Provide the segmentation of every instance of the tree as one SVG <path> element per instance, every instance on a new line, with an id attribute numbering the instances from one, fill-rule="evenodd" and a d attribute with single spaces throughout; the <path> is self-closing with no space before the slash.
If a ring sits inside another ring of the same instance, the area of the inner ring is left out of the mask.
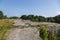
<path id="1" fill-rule="evenodd" d="M 40 37 L 44 40 L 48 40 L 48 34 L 47 30 L 44 26 L 39 29 L 41 29 L 40 32 Z"/>
<path id="2" fill-rule="evenodd" d="M 4 16 L 2 11 L 0 11 L 0 18 L 1 20 Z"/>
<path id="3" fill-rule="evenodd" d="M 54 19 L 56 23 L 60 23 L 60 15 L 58 15 L 54 17 Z"/>
<path id="4" fill-rule="evenodd" d="M 33 20 L 34 19 L 34 15 L 28 15 L 27 18 L 29 20 Z"/>
<path id="5" fill-rule="evenodd" d="M 55 22 L 54 18 L 52 17 L 47 17 L 46 21 L 47 19 L 47 22 Z"/>
<path id="6" fill-rule="evenodd" d="M 12 17 L 8 17 L 11 19 L 18 19 L 18 17 L 14 16 Z"/>
<path id="7" fill-rule="evenodd" d="M 45 22 L 46 21 L 45 17 L 41 16 L 39 16 L 38 19 L 39 22 Z"/>
<path id="8" fill-rule="evenodd" d="M 19 18 L 26 20 L 27 18 L 27 16 L 25 15 L 23 15 Z"/>
<path id="9" fill-rule="evenodd" d="M 39 16 L 35 15 L 37 16 L 31 15 L 29 15 L 25 16 L 27 15 L 22 15 L 20 18 L 22 19 L 34 21 L 39 22 L 53 22 L 60 23 L 60 15 L 58 15 L 54 17 L 49 17 L 45 18 L 44 16 Z"/>
<path id="10" fill-rule="evenodd" d="M 33 17 L 32 21 L 34 21 L 38 22 L 38 16 L 37 15 Z"/>
<path id="11" fill-rule="evenodd" d="M 0 11 L 0 19 L 6 19 L 7 17 L 8 16 L 4 15 L 2 11 Z"/>
<path id="12" fill-rule="evenodd" d="M 4 19 L 7 19 L 8 17 L 6 15 L 2 18 Z"/>

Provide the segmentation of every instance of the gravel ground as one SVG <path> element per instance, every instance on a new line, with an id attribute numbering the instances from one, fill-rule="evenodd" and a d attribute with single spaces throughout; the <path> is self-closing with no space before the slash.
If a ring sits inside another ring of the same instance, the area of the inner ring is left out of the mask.
<path id="1" fill-rule="evenodd" d="M 47 29 L 52 31 L 56 33 L 59 28 L 60 30 L 60 24 L 52 23 L 40 22 L 34 22 L 22 20 L 15 20 L 13 24 L 13 27 L 16 27 L 16 29 L 12 30 L 8 37 L 7 36 L 6 40 L 42 40 L 39 36 L 39 32 L 38 28 L 33 27 L 29 27 L 31 25 L 39 25 L 37 24 L 41 25 L 40 24 L 48 25 L 44 27 L 48 28 Z M 28 27 L 27 29 L 25 26 L 29 26 Z M 21 27 L 23 27 L 24 25 L 24 28 Z M 17 28 L 18 27 L 20 28 Z M 22 28 L 22 29 L 21 29 L 21 28 Z"/>
<path id="2" fill-rule="evenodd" d="M 28 28 L 18 29 L 19 28 L 14 29 L 6 39 L 7 40 L 43 40 L 39 37 L 39 33 L 37 28 L 33 28 L 29 27 Z"/>

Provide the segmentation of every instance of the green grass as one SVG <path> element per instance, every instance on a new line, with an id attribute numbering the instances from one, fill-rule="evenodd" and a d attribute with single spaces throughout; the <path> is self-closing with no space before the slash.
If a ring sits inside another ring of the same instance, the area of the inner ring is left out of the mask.
<path id="1" fill-rule="evenodd" d="M 3 19 L 1 20 L 0 21 L 0 40 L 2 40 L 6 32 L 10 29 L 12 28 L 10 27 L 13 21 L 13 19 Z"/>

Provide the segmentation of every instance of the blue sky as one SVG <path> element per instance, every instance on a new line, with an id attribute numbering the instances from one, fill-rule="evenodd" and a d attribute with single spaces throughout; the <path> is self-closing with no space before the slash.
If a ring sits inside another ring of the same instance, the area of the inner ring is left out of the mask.
<path id="1" fill-rule="evenodd" d="M 16 16 L 27 15 L 31 14 L 35 15 L 39 15 L 47 17 L 58 15 L 60 14 L 60 0 L 0 0 L 0 10 L 4 12 L 5 15 L 10 16 Z"/>

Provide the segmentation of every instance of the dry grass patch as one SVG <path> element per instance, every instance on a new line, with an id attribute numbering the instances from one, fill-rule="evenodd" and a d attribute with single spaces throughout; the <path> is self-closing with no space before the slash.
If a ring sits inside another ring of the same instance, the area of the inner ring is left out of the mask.
<path id="1" fill-rule="evenodd" d="M 13 21 L 13 19 L 1 19 L 0 22 L 0 40 L 2 40 L 4 36 L 4 35 L 7 31 L 8 30 L 11 28 L 12 27 L 10 27 Z"/>

